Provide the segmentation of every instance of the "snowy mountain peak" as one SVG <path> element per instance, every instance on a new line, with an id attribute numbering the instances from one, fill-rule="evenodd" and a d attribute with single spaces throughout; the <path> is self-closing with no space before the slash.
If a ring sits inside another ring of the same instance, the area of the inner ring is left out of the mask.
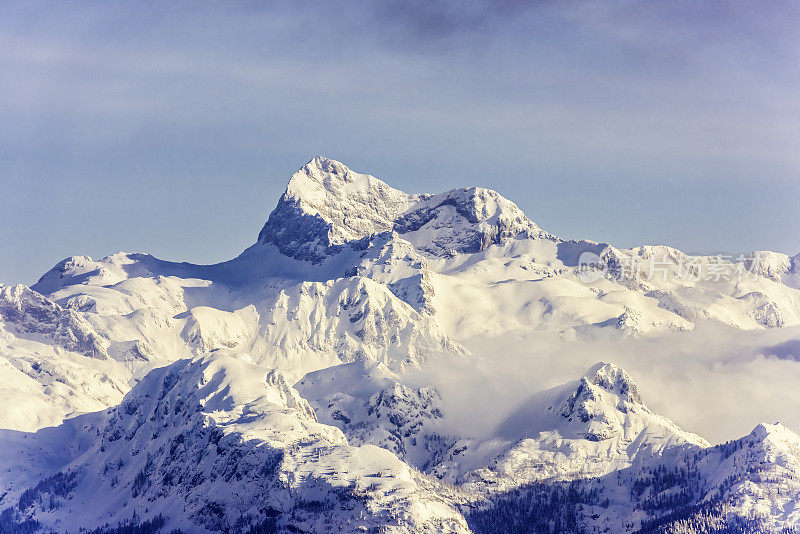
<path id="1" fill-rule="evenodd" d="M 555 406 L 555 412 L 568 422 L 562 429 L 564 435 L 581 437 L 593 441 L 605 440 L 622 433 L 630 425 L 626 421 L 634 417 L 643 421 L 648 420 L 654 415 L 646 408 L 637 386 L 629 375 L 622 369 L 615 365 L 601 362 L 589 369 L 573 388 L 566 390 L 566 394 L 562 395 Z M 642 423 L 643 428 L 648 423 Z"/>
<path id="2" fill-rule="evenodd" d="M 407 194 L 370 175 L 357 173 L 339 162 L 319 156 L 312 159 L 292 176 L 283 195 L 259 235 L 258 243 L 275 245 L 282 253 L 297 259 L 320 262 L 343 247 L 382 233 L 396 232 L 426 252 L 437 255 L 457 253 L 473 253 L 517 236 L 532 237 L 546 235 L 513 203 L 494 191 L 478 187 L 454 189 L 441 194 Z"/>
<path id="3" fill-rule="evenodd" d="M 616 365 L 600 362 L 588 370 L 560 403 L 556 412 L 571 422 L 574 416 L 583 423 L 596 422 L 607 419 L 616 411 L 627 413 L 632 406 L 646 410 L 637 386 L 626 372 Z"/>
<path id="4" fill-rule="evenodd" d="M 319 155 L 312 158 L 302 169 L 313 172 L 315 170 L 319 173 L 329 173 L 344 176 L 351 172 L 347 166 L 340 162 L 328 158 L 321 155 Z"/>
<path id="5" fill-rule="evenodd" d="M 327 204 L 347 203 L 349 195 L 356 194 L 356 202 L 365 202 L 369 197 L 374 196 L 387 200 L 402 200 L 409 195 L 392 188 L 382 181 L 370 175 L 357 173 L 351 170 L 343 163 L 320 156 L 316 156 L 291 176 L 283 198 L 301 203 L 308 214 L 327 212 Z M 380 207 L 376 204 L 371 206 L 375 216 L 380 216 Z M 350 221 L 340 221 L 345 224 Z"/>
<path id="6" fill-rule="evenodd" d="M 283 195 L 259 235 L 258 243 L 272 243 L 284 254 L 303 260 L 320 261 L 346 243 L 356 241 L 375 234 L 391 230 L 395 219 L 413 202 L 410 196 L 369 175 L 355 173 L 341 163 L 322 157 L 315 157 L 292 176 Z"/>
<path id="7" fill-rule="evenodd" d="M 626 371 L 614 364 L 609 363 L 600 362 L 588 370 L 584 377 L 590 383 L 600 387 L 607 391 L 616 395 L 621 399 L 627 402 L 643 404 L 644 402 L 637 385 Z"/>
<path id="8" fill-rule="evenodd" d="M 764 423 L 758 424 L 748 436 L 753 442 L 761 442 L 768 441 L 779 444 L 795 444 L 800 446 L 800 437 L 794 432 L 780 423 L 777 422 L 772 424 Z"/>

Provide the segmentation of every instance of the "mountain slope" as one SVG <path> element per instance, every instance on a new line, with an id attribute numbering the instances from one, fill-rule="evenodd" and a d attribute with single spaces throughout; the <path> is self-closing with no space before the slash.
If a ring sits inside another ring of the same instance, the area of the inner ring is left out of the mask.
<path id="1" fill-rule="evenodd" d="M 466 532 L 466 524 L 458 512 L 419 483 L 419 476 L 389 452 L 374 446 L 351 447 L 338 429 L 319 424 L 310 408 L 281 375 L 218 352 L 199 359 L 182 361 L 152 372 L 129 393 L 119 407 L 83 418 L 71 459 L 43 478 L 3 485 L 4 526 L 39 523 L 43 528 L 69 532 L 111 524 L 166 518 L 166 525 L 193 531 L 240 530 L 260 526 L 318 532 L 335 532 L 347 524 L 351 530 L 382 528 L 389 532 L 417 532 L 428 529 L 444 532 Z M 28 439 L 46 441 L 53 433 L 30 434 Z"/>
<path id="2" fill-rule="evenodd" d="M 346 431 L 318 422 L 311 406 L 275 371 L 269 371 L 222 350 L 203 357 L 181 361 L 149 373 L 116 408 L 80 417 L 34 434 L 0 432 L 0 442 L 14 451 L 0 480 L 3 527 L 18 529 L 36 526 L 61 532 L 81 527 L 158 524 L 190 531 L 221 531 L 257 528 L 319 532 L 381 528 L 388 532 L 508 532 L 535 532 L 548 523 L 570 531 L 601 532 L 669 531 L 684 525 L 747 526 L 767 532 L 799 523 L 800 437 L 779 425 L 760 425 L 745 438 L 714 447 L 647 409 L 629 375 L 614 365 L 598 364 L 580 379 L 538 397 L 535 409 L 516 414 L 508 424 L 525 427 L 532 437 L 499 445 L 456 436 L 465 447 L 449 451 L 451 459 L 485 464 L 460 476 L 445 474 L 455 466 L 446 461 L 431 467 L 430 472 L 457 483 L 445 485 L 420 473 L 389 451 L 394 449 L 412 465 L 422 457 L 404 446 L 410 436 L 430 445 L 438 442 L 426 433 L 448 414 L 436 411 L 436 392 L 406 388 L 381 363 L 365 367 L 363 360 L 314 374 L 301 381 L 300 390 L 332 402 L 327 411 L 321 404 L 317 410 Z M 500 454 L 486 455 L 487 446 Z"/>
<path id="3" fill-rule="evenodd" d="M 10 453 L 0 464 L 0 531 L 49 530 L 65 532 L 103 527 L 201 531 L 386 531 L 397 532 L 616 531 L 773 531 L 799 523 L 800 438 L 787 428 L 765 424 L 739 440 L 715 447 L 648 408 L 631 376 L 613 363 L 599 363 L 578 379 L 546 391 L 530 390 L 528 400 L 494 429 L 478 436 L 457 426 L 436 383 L 459 375 L 427 376 L 430 363 L 504 362 L 484 348 L 507 336 L 525 335 L 526 339 L 607 340 L 690 331 L 709 321 L 753 331 L 800 325 L 800 257 L 764 251 L 735 258 L 689 255 L 664 245 L 619 249 L 609 244 L 559 238 L 539 228 L 515 204 L 491 190 L 471 186 L 436 194 L 408 194 L 332 160 L 317 156 L 295 173 L 253 245 L 236 258 L 212 266 L 169 262 L 144 254 L 117 253 L 99 260 L 77 255 L 60 262 L 31 286 L 0 286 L 0 441 Z"/>
<path id="4" fill-rule="evenodd" d="M 648 335 L 655 332 L 691 330 L 698 321 L 714 320 L 745 329 L 800 325 L 800 290 L 796 289 L 797 260 L 775 253 L 756 253 L 737 261 L 688 255 L 668 247 L 640 247 L 629 251 L 587 241 L 564 241 L 539 229 L 518 207 L 495 192 L 479 188 L 458 189 L 435 195 L 408 195 L 373 177 L 353 172 L 341 163 L 317 156 L 295 173 L 255 244 L 234 260 L 208 266 L 167 262 L 142 254 L 117 254 L 96 261 L 81 255 L 62 261 L 31 288 L 62 310 L 37 326 L 29 324 L 25 329 L 49 330 L 67 350 L 118 360 L 136 378 L 154 367 L 216 348 L 235 348 L 295 379 L 310 371 L 363 358 L 382 361 L 395 371 L 418 365 L 441 353 L 466 353 L 465 342 L 476 336 L 490 337 L 541 331 L 575 338 L 610 329 L 624 335 Z M 587 255 L 597 258 L 594 272 L 580 259 Z M 349 317 L 339 314 L 347 304 Z"/>
<path id="5" fill-rule="evenodd" d="M 735 532 L 752 533 L 793 532 L 800 521 L 798 467 L 800 437 L 780 425 L 757 425 L 749 436 L 720 445 L 703 449 L 677 449 L 663 456 L 642 460 L 625 469 L 611 473 L 603 477 L 562 482 L 543 482 L 526 485 L 484 501 L 463 506 L 470 526 L 475 533 L 496 533 L 512 531 L 523 533 L 549 530 L 592 533 L 607 532 L 665 533 Z"/>

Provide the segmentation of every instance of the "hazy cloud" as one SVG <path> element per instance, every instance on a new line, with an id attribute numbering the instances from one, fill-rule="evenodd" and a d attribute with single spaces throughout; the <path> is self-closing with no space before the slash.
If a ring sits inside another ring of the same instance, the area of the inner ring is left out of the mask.
<path id="1" fill-rule="evenodd" d="M 566 342 L 559 336 L 537 333 L 526 337 L 508 336 L 473 342 L 470 347 L 479 357 L 478 363 L 459 357 L 434 361 L 419 373 L 412 373 L 409 378 L 414 384 L 434 384 L 442 395 L 450 424 L 456 429 L 465 429 L 477 435 L 490 433 L 535 393 L 576 379 L 597 362 L 615 363 L 629 372 L 639 386 L 647 405 L 654 411 L 670 418 L 686 430 L 700 434 L 713 442 L 720 442 L 746 435 L 760 422 L 780 422 L 796 431 L 800 431 L 800 403 L 796 397 L 796 385 L 800 379 L 800 365 L 795 358 L 800 328 L 748 331 L 709 322 L 700 324 L 693 332 L 670 333 L 641 338 L 621 338 L 614 333 L 597 332 L 592 338 Z"/>

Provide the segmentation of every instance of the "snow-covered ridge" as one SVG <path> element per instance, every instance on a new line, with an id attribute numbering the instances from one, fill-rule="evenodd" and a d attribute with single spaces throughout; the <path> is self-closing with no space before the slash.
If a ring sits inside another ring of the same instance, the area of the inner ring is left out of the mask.
<path id="1" fill-rule="evenodd" d="M 387 532 L 406 533 L 425 531 L 467 533 L 466 521 L 452 505 L 426 488 L 420 477 L 388 451 L 374 446 L 352 447 L 337 428 L 319 424 L 306 401 L 279 375 L 221 352 L 201 358 L 182 361 L 152 372 L 129 393 L 118 407 L 81 419 L 50 432 L 24 436 L 31 441 L 6 466 L 16 463 L 12 484 L 2 483 L 3 528 L 23 528 L 32 526 L 62 532 L 164 519 L 167 527 L 193 532 L 241 531 L 256 528 L 328 533 L 347 525 L 356 532 L 380 528 Z M 24 457 L 46 448 L 53 436 L 72 441 L 70 456 L 35 463 L 51 467 L 42 469 L 30 468 Z"/>
<path id="2" fill-rule="evenodd" d="M 587 340 L 690 331 L 703 321 L 715 321 L 746 330 L 800 325 L 800 260 L 778 253 L 757 253 L 738 262 L 685 254 L 671 247 L 647 246 L 626 250 L 584 240 L 566 241 L 540 230 L 518 207 L 495 192 L 477 187 L 413 196 L 326 158 L 314 158 L 294 175 L 255 244 L 232 260 L 208 266 L 163 261 L 146 254 L 119 253 L 97 260 L 80 255 L 61 261 L 32 287 L 0 285 L 0 443 L 16 453 L 0 467 L 0 511 L 8 509 L 0 528 L 41 527 L 61 531 L 157 521 L 189 531 L 240 531 L 250 527 L 334 532 L 385 527 L 398 532 L 523 532 L 498 520 L 503 510 L 548 509 L 550 523 L 539 525 L 532 514 L 518 516 L 545 530 L 632 531 L 681 518 L 754 521 L 776 528 L 798 524 L 798 437 L 788 429 L 765 424 L 743 439 L 716 447 L 649 409 L 633 377 L 613 363 L 599 363 L 575 380 L 546 391 L 531 391 L 529 400 L 485 434 L 473 435 L 451 423 L 447 399 L 434 384 L 409 377 L 447 355 L 464 366 L 495 355 L 472 342 L 518 335 Z M 688 266 L 700 273 L 721 267 L 751 270 L 742 279 L 679 276 Z M 607 268 L 587 281 L 581 255 L 595 255 Z"/>
<path id="3" fill-rule="evenodd" d="M 396 373 L 446 354 L 469 354 L 465 341 L 476 336 L 493 337 L 533 332 L 554 333 L 569 338 L 608 330 L 627 337 L 693 329 L 698 322 L 711 320 L 746 329 L 800 325 L 800 299 L 796 259 L 777 253 L 762 253 L 749 259 L 755 278 L 680 280 L 674 276 L 688 263 L 710 268 L 715 259 L 690 256 L 669 247 L 646 246 L 628 250 L 589 241 L 563 241 L 538 229 L 514 204 L 491 191 L 479 188 L 459 189 L 436 195 L 407 195 L 370 176 L 353 172 L 341 163 L 316 157 L 295 174 L 257 242 L 233 260 L 208 266 L 163 261 L 146 254 L 117 253 L 97 261 L 80 255 L 59 262 L 31 288 L 4 289 L 4 321 L 0 328 L 0 357 L 31 350 L 23 344 L 40 343 L 66 350 L 74 360 L 79 354 L 109 360 L 124 370 L 111 382 L 122 383 L 141 377 L 153 367 L 222 347 L 248 354 L 259 364 L 278 368 L 294 381 L 314 370 L 349 361 L 380 361 Z M 37 348 L 38 354 L 24 361 L 10 355 L 8 368 L 20 369 L 43 390 L 38 398 L 52 398 L 52 382 L 65 383 L 83 399 L 80 403 L 54 403 L 65 408 L 117 397 L 119 393 L 80 386 L 85 380 L 75 375 L 81 364 L 68 369 Z M 610 266 L 630 271 L 627 277 L 610 270 L 591 283 L 581 277 L 580 256 L 591 252 Z M 672 277 L 646 276 L 653 260 L 664 263 Z M 55 376 L 35 372 L 35 368 L 52 369 Z M 94 363 L 87 377 L 99 372 Z M 37 322 L 36 313 L 49 319 Z"/>
<path id="4" fill-rule="evenodd" d="M 414 234 L 411 239 L 428 251 L 435 254 L 479 252 L 489 246 L 519 235 L 527 237 L 542 234 L 538 227 L 524 215 L 517 206 L 494 191 L 477 187 L 458 189 L 435 195 L 427 194 L 410 195 L 391 187 L 373 176 L 353 172 L 343 164 L 323 157 L 315 157 L 292 176 L 285 192 L 259 235 L 258 242 L 274 244 L 283 253 L 296 258 L 320 262 L 329 254 L 337 252 L 343 245 L 355 243 L 381 233 L 394 231 L 401 235 Z"/>
<path id="5" fill-rule="evenodd" d="M 42 339 L 61 347 L 93 358 L 104 359 L 108 358 L 108 342 L 101 337 L 87 320 L 74 310 L 65 309 L 24 285 L 4 286 L 0 284 L 0 324 L 13 334 L 20 337 L 31 336 Z"/>
<path id="6" fill-rule="evenodd" d="M 702 512 L 706 521 L 755 522 L 775 528 L 800 523 L 800 513 L 791 502 L 799 495 L 800 437 L 780 425 L 759 425 L 749 436 L 714 448 L 645 408 L 630 377 L 616 365 L 598 364 L 580 379 L 557 390 L 539 418 L 528 421 L 535 436 L 510 445 L 497 456 L 485 455 L 497 442 L 476 443 L 458 435 L 456 442 L 428 433 L 445 414 L 436 410 L 436 392 L 410 389 L 382 365 L 357 362 L 313 374 L 300 383 L 301 390 L 348 410 L 328 412 L 347 431 L 319 422 L 308 402 L 276 371 L 254 365 L 235 352 L 223 350 L 151 371 L 115 408 L 70 420 L 59 427 L 32 434 L 0 433 L 0 440 L 10 452 L 0 484 L 4 529 L 38 528 L 62 532 L 102 526 L 148 525 L 154 522 L 188 531 L 227 531 L 253 528 L 322 532 L 381 528 L 388 532 L 504 532 L 508 510 L 559 504 L 548 512 L 583 528 L 632 532 L 643 526 Z M 421 460 L 403 446 L 418 438 L 440 463 L 426 466 L 431 473 L 457 483 L 447 486 L 407 465 Z M 615 413 L 622 423 L 618 435 L 566 435 L 579 426 L 590 429 L 593 420 Z M 559 411 L 565 399 L 594 406 L 585 421 L 577 412 Z M 485 462 L 485 466 L 453 478 L 445 473 L 469 461 Z M 493 526 L 484 524 L 484 516 L 499 505 Z"/>
<path id="7" fill-rule="evenodd" d="M 484 502 L 466 509 L 467 519 L 475 532 L 494 533 L 513 531 L 535 532 L 555 527 L 556 531 L 609 532 L 792 532 L 800 520 L 798 470 L 800 466 L 800 437 L 780 425 L 759 424 L 749 436 L 713 447 L 675 449 L 663 455 L 642 459 L 627 467 L 600 477 L 585 478 L 567 483 L 553 482 L 533 484 L 495 495 Z"/>

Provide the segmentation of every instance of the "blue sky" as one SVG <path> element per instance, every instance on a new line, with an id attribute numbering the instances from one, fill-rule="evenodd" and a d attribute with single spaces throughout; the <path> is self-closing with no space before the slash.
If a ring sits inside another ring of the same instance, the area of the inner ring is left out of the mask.
<path id="1" fill-rule="evenodd" d="M 0 281 L 31 283 L 63 257 L 80 254 L 100 257 L 119 250 L 150 252 L 161 258 L 209 263 L 231 258 L 254 241 L 292 172 L 317 153 L 333 158 L 409 192 L 435 192 L 458 186 L 481 185 L 495 189 L 519 204 L 538 225 L 564 238 L 587 238 L 619 245 L 667 244 L 692 252 L 772 250 L 800 253 L 800 4 L 788 2 L 570 2 L 268 2 L 120 2 L 6 2 L 0 11 Z"/>

